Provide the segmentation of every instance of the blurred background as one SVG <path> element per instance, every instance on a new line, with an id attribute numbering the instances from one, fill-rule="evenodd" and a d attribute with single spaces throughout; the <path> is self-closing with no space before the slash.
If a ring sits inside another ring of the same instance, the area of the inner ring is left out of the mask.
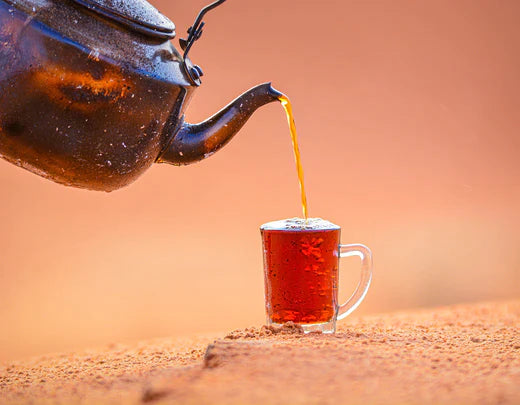
<path id="1" fill-rule="evenodd" d="M 190 122 L 203 120 L 243 91 L 265 80 L 291 97 L 298 128 L 311 216 L 324 217 L 342 226 L 343 243 L 363 242 L 373 249 L 375 261 L 374 282 L 366 300 L 354 315 L 473 301 L 511 299 L 520 297 L 520 25 L 520 2 L 514 0 L 342 1 L 277 0 L 249 1 L 230 0 L 207 16 L 205 33 L 192 49 L 191 57 L 206 73 L 187 114 Z M 281 105 L 272 103 L 258 111 L 229 145 L 206 161 L 187 167 L 155 166 L 130 187 L 108 194 L 62 187 L 0 160 L 0 361 L 47 353 L 154 337 L 225 331 L 264 323 L 262 255 L 258 226 L 267 221 L 301 215 L 298 184 L 288 129 Z M 207 0 L 152 0 L 153 4 L 177 24 L 177 38 L 181 38 Z M 341 295 L 345 300 L 355 286 L 359 264 L 353 259 L 342 264 Z"/>

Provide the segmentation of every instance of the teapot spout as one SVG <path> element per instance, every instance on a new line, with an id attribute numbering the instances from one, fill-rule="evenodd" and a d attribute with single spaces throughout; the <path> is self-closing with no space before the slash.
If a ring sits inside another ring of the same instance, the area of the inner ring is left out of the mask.
<path id="1" fill-rule="evenodd" d="M 172 138 L 168 146 L 156 161 L 160 163 L 167 163 L 175 165 L 185 165 L 196 162 L 209 157 L 229 142 L 235 134 L 239 131 L 254 112 L 260 107 L 268 103 L 278 100 L 283 94 L 272 88 L 271 83 L 264 83 L 247 91 L 207 120 L 197 124 L 183 123 L 180 129 Z"/>

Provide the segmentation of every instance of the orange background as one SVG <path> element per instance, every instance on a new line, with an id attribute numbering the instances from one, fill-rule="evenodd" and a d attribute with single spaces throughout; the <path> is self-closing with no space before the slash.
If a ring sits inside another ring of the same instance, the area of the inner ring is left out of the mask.
<path id="1" fill-rule="evenodd" d="M 362 242 L 373 248 L 376 265 L 374 283 L 358 314 L 469 301 L 514 298 L 520 294 L 520 112 L 520 2 L 484 0 L 389 1 L 230 0 L 207 16 L 205 33 L 190 54 L 206 73 L 187 115 L 192 122 L 206 118 L 244 90 L 266 80 L 292 98 L 299 135 L 311 216 L 325 217 L 343 227 L 343 242 Z M 229 146 L 205 162 L 181 168 L 158 164 L 131 186 L 110 195 L 62 187 L 0 160 L 0 321 L 0 361 L 55 351 L 66 351 L 118 341 L 228 330 L 264 322 L 262 257 L 258 226 L 266 221 L 300 215 L 299 192 L 287 125 L 281 105 L 271 104 L 258 111 Z M 176 23 L 179 38 L 207 1 L 156 0 L 152 2 Z M 357 262 L 344 262 L 341 295 L 346 298 L 357 277 Z"/>

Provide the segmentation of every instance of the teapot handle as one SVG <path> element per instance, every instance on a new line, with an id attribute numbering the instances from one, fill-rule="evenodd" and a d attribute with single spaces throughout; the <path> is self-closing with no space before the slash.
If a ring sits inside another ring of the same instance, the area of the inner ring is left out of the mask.
<path id="1" fill-rule="evenodd" d="M 180 39 L 180 46 L 184 52 L 182 65 L 186 73 L 192 84 L 199 86 L 201 83 L 200 78 L 203 74 L 202 70 L 199 66 L 193 65 L 188 58 L 188 54 L 194 42 L 200 38 L 203 32 L 202 30 L 205 24 L 202 19 L 207 12 L 215 8 L 227 0 L 218 0 L 203 8 L 199 13 L 193 25 L 187 31 L 189 35 L 187 39 Z"/>
<path id="2" fill-rule="evenodd" d="M 194 23 L 187 31 L 189 35 L 187 39 L 180 39 L 180 45 L 184 52 L 183 59 L 186 59 L 189 51 L 194 42 L 200 38 L 202 34 L 202 29 L 205 24 L 202 20 L 205 14 L 211 10 L 215 8 L 227 0 L 218 0 L 202 9 L 199 13 Z"/>

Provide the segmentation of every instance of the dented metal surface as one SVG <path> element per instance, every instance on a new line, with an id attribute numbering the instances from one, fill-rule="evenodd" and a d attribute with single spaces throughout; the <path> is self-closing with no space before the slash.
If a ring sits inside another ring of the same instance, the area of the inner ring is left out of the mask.
<path id="1" fill-rule="evenodd" d="M 10 162 L 61 184 L 95 190 L 111 191 L 131 183 L 155 162 L 185 164 L 203 159 L 225 145 L 259 106 L 277 99 L 278 93 L 268 85 L 259 86 L 247 92 L 213 117 L 198 125 L 184 124 L 184 112 L 197 86 L 185 72 L 183 58 L 168 40 L 146 35 L 121 24 L 115 25 L 73 0 L 0 0 L 0 157 Z M 166 30 L 173 27 L 157 18 L 156 23 L 165 23 Z M 142 24 L 153 25 L 152 19 Z"/>

